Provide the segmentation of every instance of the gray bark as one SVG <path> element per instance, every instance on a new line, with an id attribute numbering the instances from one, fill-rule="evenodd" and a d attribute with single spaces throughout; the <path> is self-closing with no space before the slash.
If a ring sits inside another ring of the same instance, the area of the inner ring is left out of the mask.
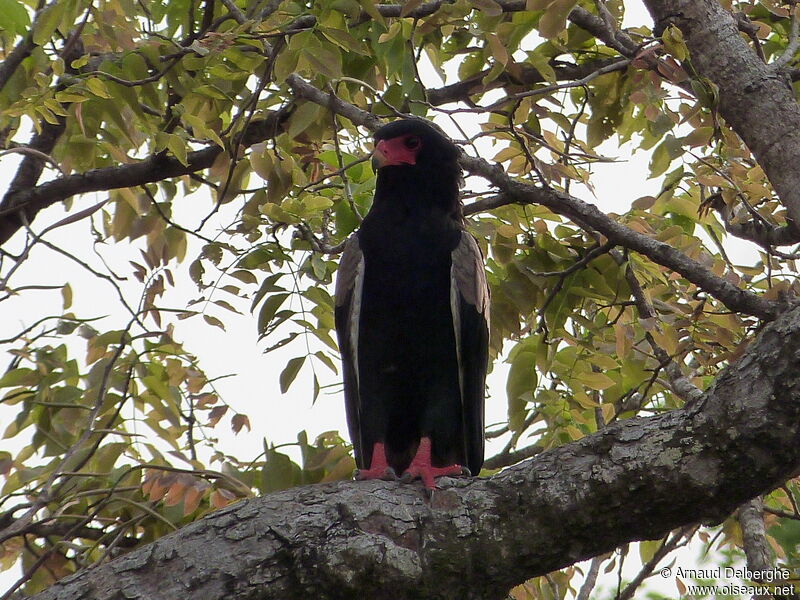
<path id="1" fill-rule="evenodd" d="M 503 598 L 511 587 L 529 578 L 611 550 L 628 541 L 657 538 L 677 527 L 695 522 L 718 523 L 745 501 L 780 484 L 800 466 L 800 307 L 793 308 L 765 328 L 739 361 L 721 373 L 711 389 L 684 408 L 653 417 L 620 421 L 579 441 L 541 453 L 488 479 L 445 480 L 430 502 L 420 486 L 395 482 L 344 482 L 306 486 L 235 504 L 112 562 L 81 571 L 34 597 L 39 600 L 169 599 L 191 597 L 205 600 L 391 598 Z"/>
<path id="2" fill-rule="evenodd" d="M 800 161 L 789 159 L 800 155 L 800 108 L 797 104 L 788 71 L 764 63 L 740 35 L 734 16 L 722 6 L 718 0 L 645 0 L 645 4 L 654 20 L 657 34 L 670 24 L 676 25 L 682 32 L 690 54 L 693 71 L 715 83 L 719 92 L 719 112 L 731 127 L 747 145 L 763 169 L 795 224 L 800 224 Z"/>

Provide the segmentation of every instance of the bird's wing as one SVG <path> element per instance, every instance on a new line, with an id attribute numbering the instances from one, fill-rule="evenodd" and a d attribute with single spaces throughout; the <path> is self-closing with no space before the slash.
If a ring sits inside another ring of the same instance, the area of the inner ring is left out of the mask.
<path id="1" fill-rule="evenodd" d="M 489 312 L 489 291 L 486 279 L 483 257 L 475 239 L 464 230 L 458 244 L 451 254 L 451 309 L 455 331 L 463 413 L 467 465 L 474 475 L 478 474 L 483 463 L 484 443 L 484 413 L 485 379 L 488 361 Z"/>
<path id="2" fill-rule="evenodd" d="M 337 335 L 342 362 L 346 410 L 348 426 L 358 468 L 368 468 L 362 461 L 362 452 L 360 418 L 358 350 L 359 325 L 364 267 L 364 261 L 357 234 L 353 234 L 347 242 L 340 260 L 335 287 L 335 320 Z"/>

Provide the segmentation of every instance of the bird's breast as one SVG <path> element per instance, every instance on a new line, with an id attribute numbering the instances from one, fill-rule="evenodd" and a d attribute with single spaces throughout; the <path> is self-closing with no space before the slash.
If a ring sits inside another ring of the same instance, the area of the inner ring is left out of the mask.
<path id="1" fill-rule="evenodd" d="M 365 222 L 359 235 L 364 261 L 364 297 L 390 305 L 405 304 L 411 307 L 438 302 L 449 302 L 451 252 L 457 243 L 460 232 L 447 223 L 436 223 L 429 220 L 407 219 L 385 222 Z"/>

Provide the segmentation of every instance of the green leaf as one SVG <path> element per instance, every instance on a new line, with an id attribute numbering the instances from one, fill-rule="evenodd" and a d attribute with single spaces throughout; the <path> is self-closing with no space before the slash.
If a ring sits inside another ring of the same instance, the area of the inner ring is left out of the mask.
<path id="1" fill-rule="evenodd" d="M 297 376 L 306 359 L 305 356 L 291 358 L 279 376 L 279 381 L 281 392 L 285 394 Z"/>
<path id="2" fill-rule="evenodd" d="M 245 270 L 238 270 L 229 274 L 233 277 L 244 283 L 253 284 L 257 283 L 257 279 L 255 275 L 251 271 Z"/>
<path id="3" fill-rule="evenodd" d="M 274 294 L 267 299 L 262 306 L 258 318 L 258 331 L 262 336 L 267 330 L 278 309 L 291 294 L 287 292 Z"/>
<path id="4" fill-rule="evenodd" d="M 575 379 L 590 388 L 596 390 L 604 390 L 616 384 L 615 381 L 605 374 L 600 372 L 586 372 L 584 373 L 575 374 Z"/>
<path id="5" fill-rule="evenodd" d="M 512 430 L 518 430 L 522 425 L 525 414 L 525 409 L 527 402 L 533 399 L 533 395 L 536 389 L 538 378 L 536 368 L 536 349 L 539 343 L 539 336 L 532 336 L 517 344 L 510 352 L 508 361 L 511 365 L 506 382 L 506 390 L 508 402 L 509 424 Z"/>
<path id="6" fill-rule="evenodd" d="M 273 448 L 269 448 L 266 452 L 266 461 L 261 473 L 261 480 L 260 491 L 263 493 L 269 493 L 290 487 L 294 485 L 299 481 L 300 475 L 300 467 L 293 462 L 287 455 L 279 452 Z"/>
<path id="7" fill-rule="evenodd" d="M 0 378 L 0 388 L 4 387 L 21 386 L 31 386 L 36 384 L 42 376 L 37 372 L 28 368 L 21 367 L 9 371 Z"/>
<path id="8" fill-rule="evenodd" d="M 0 30 L 10 31 L 20 35 L 25 35 L 31 23 L 29 15 L 22 2 L 15 0 L 0 0 Z"/>
<path id="9" fill-rule="evenodd" d="M 210 315 L 204 314 L 203 318 L 208 324 L 221 329 L 224 331 L 225 329 L 224 323 L 215 317 Z"/>
<path id="10" fill-rule="evenodd" d="M 314 71 L 330 78 L 335 78 L 341 76 L 342 72 L 342 65 L 341 54 L 336 46 L 326 44 L 311 48 L 303 48 L 303 57 Z"/>
<path id="11" fill-rule="evenodd" d="M 306 102 L 298 107 L 292 114 L 289 120 L 289 125 L 287 131 L 287 135 L 291 138 L 295 138 L 304 131 L 318 118 L 321 113 L 322 109 L 318 104 L 311 102 Z"/>
<path id="12" fill-rule="evenodd" d="M 176 134 L 167 134 L 167 142 L 166 146 L 170 151 L 184 166 L 188 166 L 188 158 L 186 144 L 182 138 Z"/>
<path id="13" fill-rule="evenodd" d="M 260 287 L 253 298 L 250 310 L 254 311 L 256 306 L 257 306 L 266 294 L 272 292 L 285 291 L 285 289 L 275 283 L 282 277 L 283 273 L 275 273 L 265 278 Z"/>
<path id="14" fill-rule="evenodd" d="M 318 31 L 327 39 L 347 52 L 354 52 L 360 54 L 365 54 L 367 50 L 364 43 L 358 40 L 345 31 L 341 29 L 329 27 L 318 27 Z M 408 5 L 408 2 L 403 8 Z"/>
<path id="15" fill-rule="evenodd" d="M 333 205 L 333 201 L 329 198 L 319 195 L 314 195 L 303 199 L 303 206 L 307 213 L 319 212 L 331 207 Z"/>
<path id="16" fill-rule="evenodd" d="M 385 20 L 376 7 L 376 0 L 358 0 L 358 2 L 361 6 L 364 11 L 373 19 L 382 25 L 385 25 Z"/>
<path id="17" fill-rule="evenodd" d="M 249 155 L 249 160 L 254 171 L 263 179 L 268 181 L 273 173 L 273 168 L 272 151 L 264 143 L 254 145 Z"/>
<path id="18" fill-rule="evenodd" d="M 554 83 L 556 80 L 556 75 L 554 70 L 550 63 L 550 58 L 548 57 L 537 48 L 536 50 L 528 54 L 528 60 L 542 76 L 547 82 Z"/>
<path id="19" fill-rule="evenodd" d="M 470 0 L 471 4 L 488 15 L 494 17 L 499 16 L 503 14 L 503 10 L 502 6 L 493 0 Z"/>
<path id="20" fill-rule="evenodd" d="M 52 2 L 40 13 L 34 24 L 33 37 L 33 42 L 38 46 L 45 46 L 50 40 L 60 23 L 66 8 L 66 2 Z"/>

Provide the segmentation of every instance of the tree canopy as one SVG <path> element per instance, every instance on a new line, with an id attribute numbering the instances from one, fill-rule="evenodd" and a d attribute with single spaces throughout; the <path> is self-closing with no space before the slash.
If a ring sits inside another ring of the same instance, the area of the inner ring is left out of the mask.
<path id="1" fill-rule="evenodd" d="M 705 545 L 719 566 L 744 560 L 752 572 L 786 568 L 800 561 L 796 474 L 800 461 L 800 309 L 795 307 L 800 214 L 799 18 L 795 3 L 645 0 L 649 18 L 621 0 L 461 0 L 384 4 L 369 0 L 176 0 L 166 3 L 124 0 L 0 0 L 0 164 L 15 164 L 0 205 L 0 341 L 10 358 L 0 380 L 7 449 L 0 451 L 0 567 L 24 572 L 1 600 L 22 592 L 42 598 L 173 598 L 190 591 L 204 598 L 596 598 L 598 572 L 620 570 L 617 598 L 630 598 L 679 546 Z M 376 178 L 368 162 L 373 131 L 389 120 L 410 115 L 434 119 L 462 147 L 464 218 L 484 251 L 492 295 L 490 355 L 509 364 L 504 398 L 494 389 L 489 402 L 506 402 L 507 419 L 486 432 L 503 443 L 478 480 L 446 481 L 429 502 L 417 486 L 348 480 L 354 467 L 347 441 L 333 430 L 311 440 L 301 431 L 293 453 L 266 441 L 260 456 L 244 456 L 218 439 L 218 428 L 257 431 L 265 395 L 295 394 L 299 380 L 312 381 L 312 399 L 340 384 L 331 292 L 339 252 L 370 206 Z M 182 343 L 186 328 L 219 328 L 240 314 L 250 314 L 265 353 L 282 357 L 280 375 L 246 399 L 221 396 L 213 363 Z M 593 178 L 603 164 L 623 160 L 626 152 L 647 153 L 658 194 L 594 198 Z M 93 292 L 50 268 L 56 259 L 74 265 L 113 293 L 116 305 L 84 309 Z M 633 580 L 621 581 L 628 544 L 639 539 L 642 568 Z M 677 578 L 678 593 L 694 581 Z M 24 323 L 12 312 L 25 303 Z"/>

